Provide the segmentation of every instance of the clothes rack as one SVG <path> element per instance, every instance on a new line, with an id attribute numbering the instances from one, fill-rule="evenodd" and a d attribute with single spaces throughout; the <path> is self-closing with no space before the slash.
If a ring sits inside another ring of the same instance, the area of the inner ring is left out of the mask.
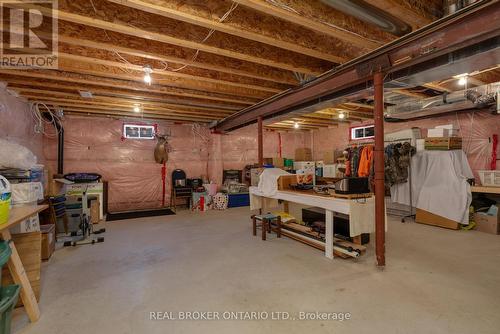
<path id="1" fill-rule="evenodd" d="M 386 207 L 387 213 L 401 217 L 401 222 L 405 222 L 406 218 L 411 218 L 415 219 L 415 215 L 413 206 L 412 189 L 412 177 L 411 160 L 412 156 L 411 151 L 408 153 L 409 157 L 408 177 L 409 187 L 409 201 L 410 199 L 409 211 L 399 208 L 395 207 L 391 207 L 390 204 L 393 204 L 392 201 L 386 201 Z M 384 140 L 384 148 L 391 144 L 408 142 L 411 146 L 411 138 L 401 138 L 403 139 L 391 140 Z"/>

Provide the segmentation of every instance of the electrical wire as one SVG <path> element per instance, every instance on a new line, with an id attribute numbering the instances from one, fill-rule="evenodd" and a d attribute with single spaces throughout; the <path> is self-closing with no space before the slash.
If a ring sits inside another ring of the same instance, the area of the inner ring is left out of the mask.
<path id="1" fill-rule="evenodd" d="M 62 126 L 62 119 L 48 107 L 45 103 L 36 101 L 30 103 L 30 112 L 35 123 L 34 129 L 36 133 L 40 133 L 49 138 L 56 138 L 59 134 L 58 124 Z M 55 135 L 46 131 L 46 125 L 52 125 L 55 131 Z M 44 110 L 41 110 L 41 106 Z"/>

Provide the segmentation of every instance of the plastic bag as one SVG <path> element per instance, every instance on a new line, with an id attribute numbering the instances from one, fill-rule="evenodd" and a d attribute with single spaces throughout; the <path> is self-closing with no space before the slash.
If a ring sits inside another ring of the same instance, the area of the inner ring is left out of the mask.
<path id="1" fill-rule="evenodd" d="M 9 140 L 0 139 L 0 167 L 7 168 L 29 169 L 37 163 L 37 157 L 27 148 L 23 146 L 13 142 L 7 141 Z"/>

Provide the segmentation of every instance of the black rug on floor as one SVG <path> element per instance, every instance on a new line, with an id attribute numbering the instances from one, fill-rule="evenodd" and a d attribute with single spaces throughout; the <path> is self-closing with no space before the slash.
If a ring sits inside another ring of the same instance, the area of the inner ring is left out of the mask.
<path id="1" fill-rule="evenodd" d="M 168 215 L 176 215 L 171 209 L 165 208 L 166 209 L 143 210 L 122 212 L 108 213 L 106 217 L 106 221 L 112 221 L 128 219 L 133 219 L 137 218 L 150 217 Z"/>

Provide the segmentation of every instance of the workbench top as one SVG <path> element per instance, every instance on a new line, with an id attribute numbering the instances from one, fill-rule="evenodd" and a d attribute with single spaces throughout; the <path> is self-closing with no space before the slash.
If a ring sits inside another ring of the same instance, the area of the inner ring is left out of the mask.
<path id="1" fill-rule="evenodd" d="M 38 213 L 48 208 L 48 205 L 44 204 L 45 205 L 24 205 L 14 206 L 11 208 L 8 222 L 6 224 L 0 225 L 0 231 L 7 229 Z"/>

